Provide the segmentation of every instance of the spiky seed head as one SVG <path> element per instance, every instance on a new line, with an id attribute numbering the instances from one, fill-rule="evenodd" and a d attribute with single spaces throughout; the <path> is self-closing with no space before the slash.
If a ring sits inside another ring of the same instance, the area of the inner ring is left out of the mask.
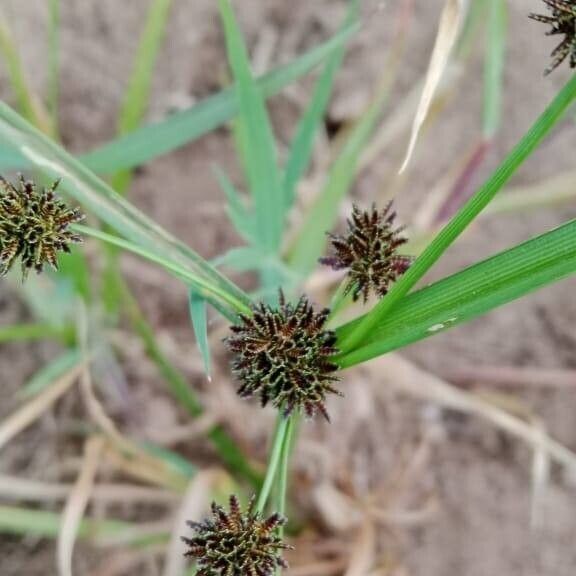
<path id="1" fill-rule="evenodd" d="M 340 393 L 331 385 L 339 379 L 334 376 L 338 368 L 330 359 L 337 351 L 335 333 L 324 328 L 330 311 L 315 312 L 305 295 L 295 304 L 286 301 L 281 292 L 279 306 L 272 306 L 262 303 L 255 307 L 251 316 L 243 315 L 237 325 L 232 326 L 230 335 L 225 341 L 228 348 L 234 355 L 233 371 L 242 384 L 237 393 L 243 398 L 258 394 L 263 406 L 271 403 L 286 415 L 296 410 L 304 412 L 309 418 L 319 412 L 329 421 L 325 403 L 327 393 Z"/>
<path id="2" fill-rule="evenodd" d="M 321 259 L 320 262 L 337 270 L 346 269 L 348 273 L 345 293 L 352 293 L 354 301 L 362 297 L 365 303 L 373 291 L 379 298 L 387 294 L 391 284 L 399 278 L 410 266 L 412 258 L 400 255 L 396 252 L 400 246 L 406 243 L 406 239 L 402 236 L 402 228 L 394 228 L 396 214 L 389 205 L 380 213 L 374 204 L 370 210 L 362 210 L 355 204 L 351 218 L 347 220 L 348 232 L 344 235 L 330 235 L 333 255 Z"/>
<path id="3" fill-rule="evenodd" d="M 200 523 L 192 522 L 187 523 L 196 532 L 192 538 L 182 538 L 189 548 L 185 555 L 196 560 L 198 569 L 197 576 L 274 576 L 278 567 L 286 568 L 287 564 L 281 556 L 282 550 L 290 549 L 276 533 L 277 528 L 285 524 L 286 519 L 276 513 L 264 519 L 255 509 L 255 501 L 253 497 L 246 512 L 242 512 L 238 498 L 232 494 L 229 503 L 229 511 L 212 502 L 211 516 Z"/>
<path id="4" fill-rule="evenodd" d="M 547 7 L 550 13 L 546 15 L 530 13 L 529 17 L 537 21 L 550 25 L 551 29 L 547 33 L 547 35 L 564 35 L 563 39 L 553 51 L 551 55 L 553 59 L 551 64 L 545 71 L 545 75 L 547 75 L 560 65 L 568 57 L 571 68 L 576 68 L 576 0 L 543 0 Z"/>
<path id="5" fill-rule="evenodd" d="M 57 269 L 57 252 L 70 252 L 69 244 L 81 242 L 81 237 L 69 229 L 70 224 L 82 221 L 85 217 L 76 209 L 71 209 L 55 194 L 59 181 L 55 182 L 50 188 L 37 189 L 34 183 L 20 176 L 18 183 L 13 184 L 0 177 L 0 275 L 6 274 L 19 256 L 24 278 L 32 269 L 40 273 L 46 263 Z"/>

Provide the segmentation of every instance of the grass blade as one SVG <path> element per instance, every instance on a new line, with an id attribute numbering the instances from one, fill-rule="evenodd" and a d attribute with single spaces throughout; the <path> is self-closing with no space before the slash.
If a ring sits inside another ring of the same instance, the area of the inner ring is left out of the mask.
<path id="1" fill-rule="evenodd" d="M 355 365 L 449 329 L 576 272 L 576 219 L 552 231 L 513 248 L 420 290 L 406 297 L 374 326 L 358 348 L 340 356 L 337 362 L 343 368 Z M 362 317 L 337 329 L 339 340 L 345 339 L 365 321 Z"/>
<path id="2" fill-rule="evenodd" d="M 62 377 L 63 375 L 81 362 L 82 358 L 80 351 L 75 348 L 66 352 L 44 366 L 36 373 L 32 377 L 19 393 L 23 399 L 27 399 L 38 394 L 44 390 L 56 380 Z"/>
<path id="3" fill-rule="evenodd" d="M 121 136 L 133 131 L 139 126 L 146 111 L 148 105 L 154 68 L 160 47 L 165 34 L 166 27 L 172 4 L 172 0 L 153 0 L 151 4 L 135 58 L 135 65 L 128 83 L 119 117 L 118 128 L 118 134 Z M 130 170 L 124 170 L 117 173 L 112 180 L 113 188 L 121 193 L 125 192 L 130 185 L 132 174 Z"/>
<path id="4" fill-rule="evenodd" d="M 83 368 L 81 366 L 77 366 L 52 383 L 52 385 L 13 413 L 4 421 L 0 425 L 0 450 L 17 435 L 29 426 L 37 419 L 75 383 Z"/>
<path id="5" fill-rule="evenodd" d="M 201 353 L 207 378 L 211 381 L 211 365 L 210 350 L 207 331 L 207 309 L 206 302 L 202 297 L 197 295 L 192 289 L 189 293 L 189 305 L 192 323 L 198 346 Z"/>
<path id="6" fill-rule="evenodd" d="M 49 339 L 59 338 L 63 336 L 62 330 L 49 324 L 19 324 L 17 325 L 4 326 L 0 328 L 0 343 L 23 341 L 50 340 Z"/>
<path id="7" fill-rule="evenodd" d="M 466 2 L 462 0 L 447 0 L 442 13 L 438 33 L 426 77 L 424 88 L 413 125 L 410 140 L 404 161 L 400 171 L 401 173 L 405 171 L 413 155 L 421 129 L 427 117 L 435 94 L 443 74 L 448 64 L 450 56 L 460 33 L 466 10 Z"/>
<path id="8" fill-rule="evenodd" d="M 162 543 L 167 541 L 168 535 L 166 528 L 158 525 L 140 525 L 123 521 L 86 519 L 81 522 L 79 529 L 79 537 L 93 541 L 106 540 L 110 541 L 114 540 L 120 545 L 139 546 L 156 542 Z M 33 535 L 39 537 L 56 538 L 60 525 L 60 515 L 52 512 L 14 507 L 0 506 L 0 533 L 27 536 Z"/>
<path id="9" fill-rule="evenodd" d="M 563 116 L 576 98 L 576 75 L 573 76 L 491 177 L 461 209 L 451 221 L 447 224 L 384 299 L 383 299 L 366 315 L 353 332 L 349 333 L 341 342 L 341 348 L 345 353 L 361 345 L 373 330 L 408 293 L 428 271 L 449 247 L 490 202 L 522 164 L 526 160 Z"/>
<path id="10" fill-rule="evenodd" d="M 217 180 L 227 199 L 227 210 L 229 218 L 237 232 L 249 243 L 253 243 L 256 235 L 256 225 L 254 217 L 249 211 L 245 205 L 238 191 L 230 180 L 226 173 L 216 165 L 213 170 Z"/>
<path id="11" fill-rule="evenodd" d="M 5 104 L 0 103 L 0 138 L 9 141 L 41 171 L 53 178 L 62 178 L 61 187 L 108 225 L 145 250 L 154 254 L 160 259 L 169 261 L 177 267 L 186 269 L 188 275 L 210 289 L 207 298 L 219 309 L 230 309 L 230 304 L 234 301 L 238 307 L 245 308 L 249 303 L 248 297 L 236 286 L 187 246 L 177 240 L 166 231 L 124 199 L 89 170 L 48 138 L 35 129 Z M 217 298 L 217 294 L 226 295 L 225 299 Z"/>
<path id="12" fill-rule="evenodd" d="M 230 0 L 219 0 L 219 7 L 225 33 L 229 63 L 235 78 L 239 109 L 239 116 L 237 120 L 237 126 L 241 139 L 245 144 L 243 148 L 244 171 L 253 199 L 258 243 L 265 253 L 278 253 L 283 227 L 283 203 L 280 175 L 277 164 L 277 158 L 275 141 L 263 96 L 258 88 L 251 71 L 247 51 L 233 12 Z"/>
<path id="13" fill-rule="evenodd" d="M 239 111 L 239 102 L 235 89 L 229 88 L 207 99 L 191 109 L 176 113 L 161 122 L 144 126 L 125 136 L 121 137 L 83 157 L 83 162 L 93 170 L 100 173 L 110 173 L 140 165 L 189 143 L 232 119 Z M 270 97 L 312 70 L 349 39 L 359 27 L 351 26 L 288 64 L 280 67 L 256 80 L 264 98 Z"/>
<path id="14" fill-rule="evenodd" d="M 8 75 L 19 107 L 23 115 L 33 124 L 45 133 L 52 134 L 52 127 L 48 115 L 40 102 L 28 84 L 18 53 L 8 26 L 0 12 L 0 53 L 3 56 L 7 66 Z"/>
<path id="15" fill-rule="evenodd" d="M 348 192 L 357 173 L 361 153 L 371 137 L 374 131 L 383 106 L 387 100 L 388 94 L 388 85 L 385 85 L 380 91 L 375 100 L 361 118 L 348 137 L 339 156 L 332 166 L 327 182 L 309 211 L 294 243 L 289 252 L 288 259 L 291 267 L 304 276 L 313 270 L 327 243 L 326 232 L 332 229 L 338 217 L 338 212 L 341 201 Z"/>
<path id="16" fill-rule="evenodd" d="M 196 291 L 209 301 L 223 314 L 232 320 L 236 317 L 233 311 L 240 313 L 249 313 L 250 308 L 233 298 L 227 293 L 200 276 L 190 273 L 187 268 L 164 258 L 157 254 L 123 239 L 98 230 L 79 225 L 72 226 L 78 232 L 100 240 L 117 247 L 133 253 L 161 266 L 181 280 L 192 285 Z"/>
<path id="17" fill-rule="evenodd" d="M 285 210 L 289 210 L 292 206 L 295 198 L 295 193 L 297 184 L 305 172 L 310 162 L 315 136 L 324 116 L 332 93 L 335 77 L 342 64 L 346 46 L 342 45 L 330 56 L 319 79 L 316 84 L 310 104 L 298 125 L 295 136 L 291 145 L 289 154 L 285 169 L 283 184 L 283 192 L 285 204 Z M 358 18 L 359 4 L 358 0 L 351 0 L 344 30 Z"/>
<path id="18" fill-rule="evenodd" d="M 81 523 L 91 496 L 104 446 L 104 438 L 96 437 L 88 440 L 85 446 L 82 467 L 77 481 L 70 493 L 62 516 L 57 545 L 57 562 L 59 576 L 73 576 L 72 559 L 75 542 L 77 538 Z"/>

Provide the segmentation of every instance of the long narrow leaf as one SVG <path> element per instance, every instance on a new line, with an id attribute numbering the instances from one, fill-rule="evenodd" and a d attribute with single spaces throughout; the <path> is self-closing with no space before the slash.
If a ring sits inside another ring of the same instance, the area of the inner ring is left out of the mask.
<path id="1" fill-rule="evenodd" d="M 239 116 L 237 120 L 237 126 L 245 145 L 243 149 L 244 169 L 254 201 L 254 209 L 259 244 L 266 253 L 278 253 L 283 225 L 283 203 L 280 175 L 278 168 L 275 141 L 270 121 L 264 102 L 264 97 L 258 88 L 251 71 L 247 51 L 233 12 L 230 0 L 218 0 L 225 33 L 229 63 L 234 75 L 239 105 Z"/>
<path id="2" fill-rule="evenodd" d="M 119 135 L 124 135 L 135 130 L 140 124 L 148 106 L 154 69 L 158 54 L 165 32 L 169 14 L 172 4 L 172 0 L 153 0 L 151 4 L 135 58 L 135 65 L 125 93 L 119 119 L 118 131 Z M 115 175 L 112 182 L 114 188 L 122 194 L 129 188 L 132 174 L 130 170 L 122 170 Z"/>
<path id="3" fill-rule="evenodd" d="M 138 166 L 180 147 L 196 139 L 230 120 L 238 113 L 239 102 L 234 88 L 230 88 L 211 97 L 192 108 L 172 115 L 161 122 L 145 126 L 100 148 L 81 159 L 93 170 L 100 173 L 109 173 Z M 351 26 L 293 61 L 261 77 L 257 82 L 264 97 L 268 98 L 310 71 L 325 60 L 333 51 L 350 39 L 358 27 Z"/>
<path id="4" fill-rule="evenodd" d="M 373 327 L 369 335 L 358 348 L 341 356 L 337 361 L 341 367 L 349 367 L 439 333 L 486 313 L 495 308 L 568 276 L 576 272 L 576 219 L 556 229 L 435 283 L 406 297 Z M 344 339 L 363 323 L 362 317 L 340 327 L 337 331 L 340 340 Z"/>
<path id="5" fill-rule="evenodd" d="M 9 79 L 19 107 L 23 115 L 32 123 L 46 133 L 51 133 L 52 129 L 47 113 L 30 86 L 25 75 L 18 52 L 8 26 L 0 12 L 0 54 L 3 58 L 7 68 Z"/>
<path id="6" fill-rule="evenodd" d="M 360 155 L 375 130 L 383 106 L 387 100 L 389 86 L 385 85 L 369 108 L 359 120 L 348 137 L 340 154 L 333 164 L 327 181 L 308 213 L 296 240 L 288 255 L 290 265 L 298 272 L 305 276 L 313 270 L 327 243 L 326 232 L 332 229 L 337 219 L 339 207 L 342 200 L 349 191 L 358 170 Z"/>
<path id="7" fill-rule="evenodd" d="M 188 275 L 196 279 L 205 287 L 210 287 L 207 297 L 217 308 L 230 310 L 230 303 L 234 302 L 241 308 L 245 308 L 249 303 L 248 297 L 237 287 L 191 249 L 179 241 L 119 195 L 93 173 L 48 138 L 35 129 L 5 104 L 0 103 L 0 138 L 10 142 L 40 170 L 53 178 L 62 178 L 62 188 L 107 224 L 134 243 L 160 258 L 188 271 Z"/>
<path id="8" fill-rule="evenodd" d="M 491 177 L 463 207 L 435 238 L 402 278 L 391 290 L 357 326 L 355 330 L 347 335 L 341 342 L 341 348 L 345 353 L 360 346 L 373 330 L 408 293 L 436 262 L 449 247 L 490 202 L 522 164 L 538 146 L 555 125 L 561 120 L 567 110 L 576 98 L 576 75 L 574 75 L 559 93 L 553 101 Z"/>
<path id="9" fill-rule="evenodd" d="M 202 356 L 206 375 L 209 380 L 211 379 L 211 361 L 208 337 L 207 310 L 206 301 L 196 294 L 194 290 L 190 290 L 189 295 L 189 306 L 192 323 L 198 346 Z"/>
<path id="10" fill-rule="evenodd" d="M 342 45 L 330 56 L 320 77 L 317 82 L 309 105 L 297 127 L 296 133 L 292 143 L 285 169 L 283 185 L 284 189 L 285 209 L 290 209 L 294 201 L 296 187 L 298 182 L 306 171 L 311 159 L 315 136 L 324 116 L 332 93 L 335 77 L 342 64 L 346 46 Z M 358 18 L 359 0 L 351 0 L 350 5 L 344 29 Z"/>

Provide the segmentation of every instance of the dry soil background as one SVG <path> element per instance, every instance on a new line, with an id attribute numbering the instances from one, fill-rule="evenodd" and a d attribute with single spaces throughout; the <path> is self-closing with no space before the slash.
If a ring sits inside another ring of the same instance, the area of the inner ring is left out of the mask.
<path id="1" fill-rule="evenodd" d="M 404 502 L 393 501 L 402 508 L 424 508 L 432 502 L 433 513 L 405 521 L 390 519 L 378 525 L 379 554 L 397 568 L 389 573 L 419 576 L 571 576 L 576 568 L 576 477 L 556 468 L 540 504 L 539 524 L 531 528 L 530 454 L 525 447 L 482 422 L 386 392 L 387 363 L 346 376 L 346 404 L 333 403 L 334 425 L 311 426 L 302 433 L 311 437 L 297 455 L 297 472 L 315 479 L 312 496 L 300 498 L 304 507 L 323 519 L 327 533 L 337 534 L 338 522 L 329 523 L 322 510 L 322 486 L 348 483 L 348 491 L 361 499 L 364 491 L 389 490 L 405 457 L 424 445 L 428 453 Z M 86 151 L 114 136 L 115 120 L 148 2 L 141 0 L 66 0 L 62 2 L 63 29 L 62 48 L 61 129 L 64 141 L 74 151 Z M 404 355 L 433 374 L 451 367 L 505 365 L 576 369 L 576 319 L 575 280 L 568 280 L 465 326 L 409 348 Z M 223 199 L 210 170 L 215 162 L 237 175 L 229 133 L 223 129 L 140 170 L 130 193 L 132 200 L 205 257 L 212 257 L 238 241 L 223 219 Z M 158 64 L 149 119 L 158 119 L 175 107 L 186 106 L 219 88 L 225 75 L 223 41 L 213 0 L 175 0 L 165 45 Z M 510 0 L 508 49 L 502 129 L 479 178 L 484 178 L 529 126 L 568 77 L 565 69 L 545 79 L 541 78 L 552 44 L 525 14 L 541 4 L 538 0 Z M 345 2 L 334 0 L 242 0 L 236 3 L 249 44 L 263 63 L 285 61 L 336 30 Z M 457 98 L 421 142 L 410 179 L 398 203 L 401 217 L 407 221 L 428 191 L 450 166 L 454 157 L 479 134 L 482 91 L 481 58 L 472 58 Z M 394 2 L 365 2 L 366 25 L 352 45 L 330 113 L 337 119 L 352 116 L 366 104 L 380 74 L 392 33 Z M 576 215 L 575 206 L 482 220 L 449 252 L 432 277 L 438 277 L 548 229 Z M 185 292 L 162 275 L 129 259 L 125 267 L 152 320 L 183 369 L 190 369 L 183 356 L 194 345 L 188 324 Z M 2 0 L 2 9 L 12 28 L 32 84 L 42 93 L 45 87 L 46 2 L 42 0 Z M 408 52 L 387 114 L 391 116 L 426 69 L 442 0 L 415 0 L 415 17 L 408 41 Z M 515 388 L 518 397 L 539 415 L 553 436 L 576 451 L 576 389 L 545 390 Z M 1 471 L 25 475 L 51 465 L 68 448 L 44 438 L 57 432 L 57 423 L 47 417 L 2 458 Z M 534 182 L 573 167 L 576 131 L 568 122 L 554 134 L 515 177 L 516 184 Z M 17 344 L 0 348 L 0 374 L 3 400 L 0 417 L 10 411 L 12 394 L 52 353 L 46 347 Z M 0 574 L 4 576 L 54 574 L 53 545 L 0 537 Z M 128 385 L 144 415 L 131 421 L 138 434 L 152 417 L 178 418 L 149 371 L 141 367 L 135 351 Z M 280 142 L 284 145 L 311 84 L 304 82 L 303 87 L 275 99 L 272 107 Z M 406 138 L 386 150 L 357 186 L 356 194 L 367 199 L 398 164 Z M 13 323 L 27 314 L 12 291 L 0 285 L 0 320 Z M 246 441 L 255 442 L 262 455 L 270 418 L 247 431 L 231 429 Z M 206 401 L 234 403 L 223 387 Z M 8 84 L 0 65 L 0 95 L 11 100 Z M 353 524 L 337 539 L 355 540 L 360 528 Z M 330 457 L 313 467 L 309 462 L 328 445 Z M 77 575 L 91 574 L 88 560 L 78 559 Z M 256 413 L 252 407 L 233 407 L 246 417 Z M 152 564 L 144 572 L 157 575 Z M 378 3 L 384 8 L 374 15 Z"/>

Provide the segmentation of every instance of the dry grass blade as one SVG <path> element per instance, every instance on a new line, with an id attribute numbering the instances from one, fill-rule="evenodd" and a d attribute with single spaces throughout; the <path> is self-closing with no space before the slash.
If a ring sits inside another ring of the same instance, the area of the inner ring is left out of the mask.
<path id="1" fill-rule="evenodd" d="M 185 553 L 186 551 L 186 546 L 180 538 L 190 530 L 185 523 L 190 520 L 201 518 L 208 506 L 211 494 L 216 478 L 216 473 L 213 471 L 205 471 L 197 475 L 191 483 L 181 504 L 177 513 L 171 534 L 170 543 L 167 550 L 163 576 L 181 576 L 185 573 L 186 563 Z"/>
<path id="2" fill-rule="evenodd" d="M 416 397 L 436 402 L 449 408 L 481 417 L 499 428 L 524 441 L 532 450 L 545 452 L 549 458 L 571 469 L 576 472 L 576 454 L 546 435 L 532 423 L 528 423 L 485 400 L 471 393 L 458 389 L 433 375 L 418 368 L 397 354 L 390 354 L 370 364 L 370 369 L 374 370 L 377 377 L 381 378 L 382 373 L 389 374 L 390 378 L 387 383 Z"/>
<path id="3" fill-rule="evenodd" d="M 535 448 L 532 466 L 532 483 L 531 504 L 530 519 L 532 528 L 537 528 L 541 522 L 541 514 L 542 504 L 550 479 L 550 457 L 545 447 L 548 436 L 544 423 L 536 419 L 534 423 L 541 444 Z"/>
<path id="4" fill-rule="evenodd" d="M 448 64 L 450 55 L 459 35 L 467 5 L 467 0 L 447 0 L 441 18 L 438 33 L 429 66 L 423 91 L 413 125 L 408 149 L 400 173 L 404 172 L 413 155 L 421 129 L 427 117 L 442 76 Z"/>
<path id="5" fill-rule="evenodd" d="M 131 474 L 158 485 L 178 491 L 182 489 L 186 478 L 172 470 L 167 469 L 162 462 L 154 458 L 148 454 L 130 440 L 121 434 L 114 423 L 109 417 L 94 391 L 89 367 L 85 368 L 81 380 L 81 392 L 90 417 L 94 421 L 108 441 L 107 446 L 107 456 L 113 460 L 121 468 L 129 470 Z"/>
<path id="6" fill-rule="evenodd" d="M 56 402 L 75 382 L 83 370 L 83 366 L 77 366 L 58 379 L 49 387 L 6 419 L 0 426 L 0 450 L 17 435 L 29 426 Z"/>
<path id="7" fill-rule="evenodd" d="M 376 549 L 376 532 L 373 523 L 367 519 L 358 535 L 357 539 L 353 546 L 350 561 L 344 576 L 365 576 L 373 567 L 375 559 Z"/>
<path id="8" fill-rule="evenodd" d="M 58 572 L 60 576 L 73 576 L 72 559 L 74 547 L 82 519 L 91 496 L 92 491 L 104 445 L 104 440 L 100 437 L 93 437 L 86 441 L 83 465 L 76 484 L 70 494 L 62 518 L 61 526 L 58 537 L 57 550 L 57 558 Z"/>
<path id="9" fill-rule="evenodd" d="M 65 500 L 70 493 L 72 486 L 68 484 L 50 483 L 14 476 L 0 475 L 0 496 L 4 499 L 20 501 L 43 502 L 51 502 Z M 164 490 L 124 484 L 102 484 L 95 487 L 92 493 L 92 501 L 102 503 L 136 503 L 141 504 L 146 503 L 161 504 L 174 502 L 179 498 L 177 494 Z"/>

